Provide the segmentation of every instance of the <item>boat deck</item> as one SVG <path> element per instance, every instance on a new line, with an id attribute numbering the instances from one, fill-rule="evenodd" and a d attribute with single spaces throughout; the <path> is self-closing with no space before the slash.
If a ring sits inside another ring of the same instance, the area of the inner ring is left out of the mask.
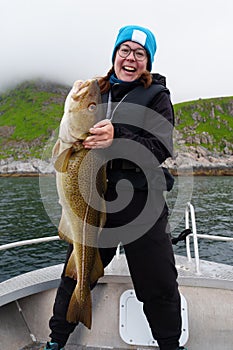
<path id="1" fill-rule="evenodd" d="M 196 273 L 195 261 L 188 262 L 187 257 L 176 256 L 176 264 L 178 271 L 178 279 L 181 292 L 186 298 L 188 305 L 189 327 L 189 338 L 186 346 L 193 350 L 204 348 L 208 350 L 231 350 L 233 342 L 233 321 L 232 317 L 233 307 L 233 266 L 204 261 L 200 259 L 200 274 Z M 0 338 L 3 339 L 4 350 L 38 350 L 46 341 L 49 333 L 48 322 L 52 309 L 56 289 L 59 283 L 63 264 L 62 264 L 30 272 L 13 278 L 0 283 Z M 121 254 L 119 257 L 115 257 L 112 262 L 105 270 L 105 276 L 101 278 L 93 293 L 93 327 L 91 331 L 80 325 L 71 336 L 65 350 L 93 350 L 105 348 L 118 349 L 148 349 L 149 346 L 128 345 L 120 338 L 118 330 L 119 326 L 118 314 L 119 310 L 119 299 L 123 292 L 132 288 L 132 283 L 126 262 L 125 254 Z M 15 337 L 15 344 L 7 348 L 7 333 L 10 329 L 14 329 Z M 106 313 L 117 316 L 115 318 L 106 320 Z M 34 342 L 31 335 L 35 335 Z M 203 334 L 203 338 L 199 334 Z"/>
<path id="2" fill-rule="evenodd" d="M 63 264 L 59 264 L 20 275 L 0 283 L 0 307 L 11 302 L 30 295 L 58 287 Z M 186 257 L 176 255 L 176 265 L 178 272 L 178 281 L 183 285 L 197 285 L 205 287 L 211 287 L 227 289 L 233 289 L 233 266 L 200 260 L 200 274 L 197 274 L 194 259 L 189 263 Z M 119 278 L 123 280 L 131 278 L 126 263 L 125 255 L 121 254 L 119 257 L 115 257 L 111 264 L 105 269 L 105 276 L 100 279 L 101 282 L 106 283 L 110 275 L 112 280 L 115 276 L 119 283 Z"/>

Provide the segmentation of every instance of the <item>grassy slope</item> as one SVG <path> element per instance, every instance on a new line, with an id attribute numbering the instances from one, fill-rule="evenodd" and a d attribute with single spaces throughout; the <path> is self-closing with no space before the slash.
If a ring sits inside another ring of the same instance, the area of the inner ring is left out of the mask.
<path id="1" fill-rule="evenodd" d="M 66 96 L 70 88 L 49 83 L 37 82 L 26 82 L 0 96 L 0 142 L 1 148 L 0 157 L 3 158 L 10 156 L 16 157 L 40 156 L 41 148 L 58 126 L 63 113 L 63 107 Z"/>
<path id="2" fill-rule="evenodd" d="M 222 151 L 226 145 L 232 150 L 233 136 L 233 97 L 220 97 L 222 98 L 201 99 L 194 101 L 181 103 L 174 106 L 176 118 L 176 128 L 183 136 L 187 145 L 191 145 L 187 141 L 189 136 L 193 136 L 197 135 L 200 137 L 204 134 L 208 135 L 213 142 L 202 145 L 212 150 Z"/>
<path id="3" fill-rule="evenodd" d="M 30 81 L 22 84 L 0 96 L 0 158 L 6 158 L 10 156 L 17 158 L 40 157 L 44 146 L 46 142 L 58 126 L 63 113 L 63 107 L 65 99 L 70 87 L 44 82 L 34 82 Z M 196 136 L 200 136 L 204 133 L 209 135 L 212 142 L 202 145 L 211 150 L 220 151 L 227 145 L 232 149 L 233 133 L 233 97 L 226 97 L 222 98 L 208 99 L 187 102 L 178 104 L 174 106 L 176 118 L 176 128 L 187 145 L 190 145 L 190 137 Z"/>

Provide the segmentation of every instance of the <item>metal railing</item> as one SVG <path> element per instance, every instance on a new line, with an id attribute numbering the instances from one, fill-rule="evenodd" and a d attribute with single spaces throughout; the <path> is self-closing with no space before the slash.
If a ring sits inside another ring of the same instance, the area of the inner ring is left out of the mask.
<path id="1" fill-rule="evenodd" d="M 193 205 L 189 202 L 188 202 L 186 206 L 185 213 L 185 227 L 186 229 L 190 228 L 190 220 L 191 222 L 191 227 L 192 233 L 187 236 L 186 239 L 186 249 L 188 261 L 191 262 L 192 258 L 191 255 L 190 244 L 190 240 L 191 236 L 193 238 L 194 250 L 195 265 L 196 269 L 196 274 L 200 274 L 200 264 L 199 253 L 198 242 L 198 238 L 219 241 L 224 241 L 226 242 L 233 241 L 233 237 L 218 236 L 203 234 L 198 234 L 197 231 L 196 224 L 195 213 Z"/>
<path id="2" fill-rule="evenodd" d="M 191 262 L 192 260 L 190 245 L 191 245 L 190 238 L 193 238 L 194 252 L 195 263 L 196 273 L 200 275 L 200 261 L 199 256 L 198 239 L 205 239 L 219 241 L 223 241 L 227 242 L 229 241 L 233 241 L 233 237 L 215 236 L 214 235 L 200 234 L 197 233 L 196 223 L 195 212 L 193 205 L 189 202 L 188 202 L 185 209 L 185 228 L 188 229 L 190 228 L 192 232 L 186 238 L 186 250 L 188 261 Z M 0 251 L 9 249 L 21 246 L 29 245 L 58 240 L 60 240 L 59 236 L 50 236 L 41 238 L 25 240 L 14 242 L 2 245 L 0 245 Z M 119 255 L 120 249 L 120 244 L 117 251 L 117 255 Z M 190 220 L 191 222 L 191 228 L 190 225 Z"/>
<path id="3" fill-rule="evenodd" d="M 34 239 L 24 240 L 10 243 L 2 245 L 0 245 L 0 251 L 3 250 L 5 250 L 21 246 L 36 244 L 40 243 L 53 241 L 56 240 L 60 240 L 59 236 L 49 236 L 51 237 L 46 237 Z"/>
<path id="4" fill-rule="evenodd" d="M 199 257 L 198 240 L 197 235 L 196 224 L 195 213 L 193 205 L 189 202 L 188 202 L 186 206 L 185 213 L 185 227 L 186 229 L 190 228 L 190 219 L 191 217 L 192 231 L 193 233 L 187 236 L 186 239 L 186 247 L 187 257 L 190 262 L 191 260 L 190 240 L 190 236 L 192 235 L 193 236 L 194 250 L 195 259 L 196 267 L 196 273 L 199 274 L 200 274 L 200 264 Z"/>

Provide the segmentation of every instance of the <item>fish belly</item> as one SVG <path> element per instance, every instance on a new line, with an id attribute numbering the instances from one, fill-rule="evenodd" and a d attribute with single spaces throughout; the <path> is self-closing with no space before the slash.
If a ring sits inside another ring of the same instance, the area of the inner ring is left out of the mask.
<path id="1" fill-rule="evenodd" d="M 98 235 L 105 222 L 104 201 L 100 196 L 104 190 L 106 185 L 105 168 L 98 172 L 98 164 L 94 156 L 81 167 L 82 162 L 89 150 L 82 149 L 80 152 L 74 152 L 70 158 L 66 172 L 57 174 L 57 184 L 60 203 L 62 207 L 62 214 L 59 226 L 59 234 L 61 238 L 73 244 L 73 251 L 69 259 L 66 269 L 66 276 L 77 280 L 77 284 L 70 301 L 67 313 L 67 321 L 74 323 L 82 322 L 86 327 L 91 328 L 91 299 L 90 286 L 96 282 L 99 277 L 103 276 L 104 271 L 98 248 Z M 95 209 L 102 208 L 102 211 Z M 98 173 L 97 178 L 94 175 Z"/>

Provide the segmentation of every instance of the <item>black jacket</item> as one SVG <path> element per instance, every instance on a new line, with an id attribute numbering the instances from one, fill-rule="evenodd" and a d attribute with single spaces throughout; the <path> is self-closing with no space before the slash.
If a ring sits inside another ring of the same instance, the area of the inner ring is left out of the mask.
<path id="1" fill-rule="evenodd" d="M 114 126 L 114 140 L 113 144 L 108 151 L 108 157 L 113 160 L 108 163 L 108 180 L 116 184 L 120 179 L 125 178 L 131 181 L 135 188 L 143 190 L 148 188 L 148 179 L 152 188 L 167 190 L 167 180 L 171 181 L 172 178 L 169 179 L 169 174 L 165 169 L 166 177 L 163 170 L 159 167 L 168 157 L 172 156 L 173 149 L 172 136 L 174 121 L 174 113 L 170 98 L 170 94 L 166 86 L 165 78 L 158 74 L 153 76 L 153 82 L 151 87 L 145 89 L 140 82 L 114 84 L 111 88 L 111 119 Z M 106 93 L 102 98 L 105 103 L 109 97 Z"/>

